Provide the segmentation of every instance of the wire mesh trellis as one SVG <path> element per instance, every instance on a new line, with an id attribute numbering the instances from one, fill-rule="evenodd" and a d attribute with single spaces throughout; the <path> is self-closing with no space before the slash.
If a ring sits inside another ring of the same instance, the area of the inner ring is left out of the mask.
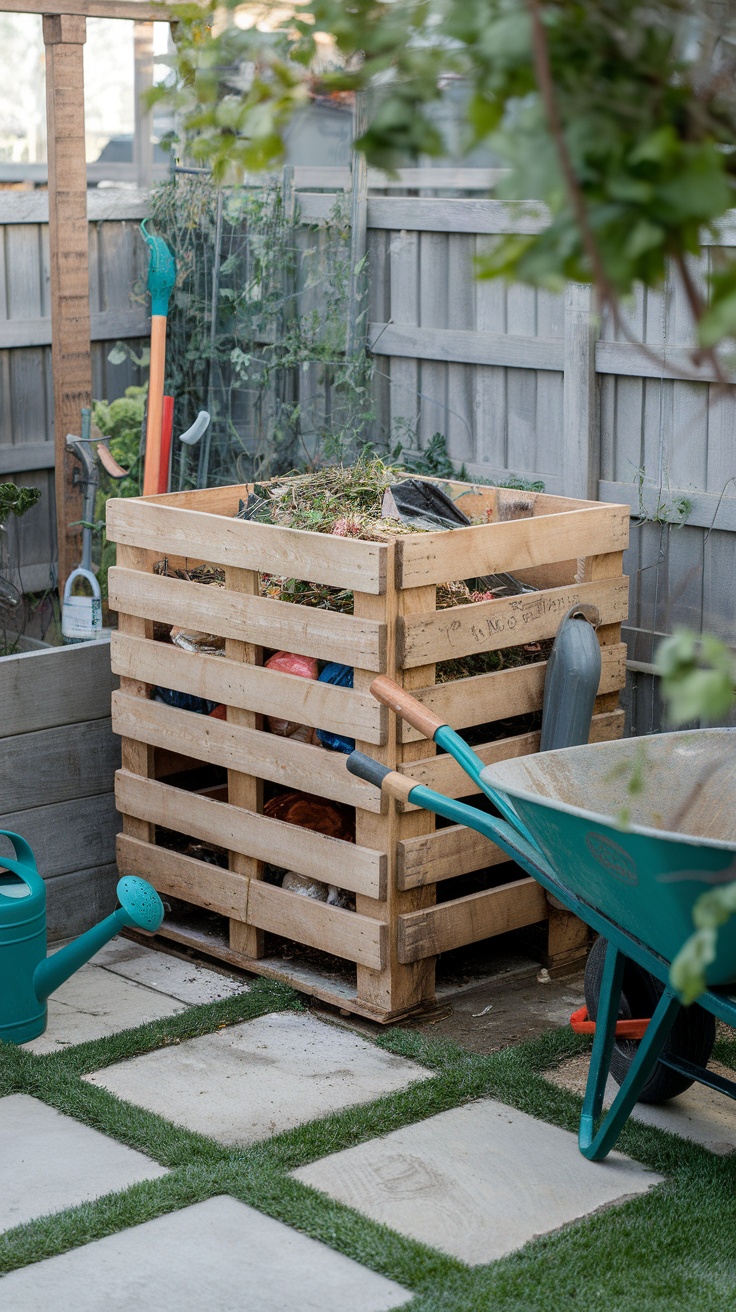
<path id="1" fill-rule="evenodd" d="M 174 453 L 173 486 L 207 486 L 243 482 L 337 460 L 350 461 L 375 435 L 370 360 L 364 347 L 346 356 L 349 316 L 362 328 L 365 320 L 365 269 L 359 270 L 357 298 L 351 272 L 350 226 L 346 196 L 338 193 L 328 220 L 318 226 L 301 225 L 287 169 L 283 186 L 220 189 L 205 177 L 178 176 L 154 193 L 153 216 L 156 228 L 175 252 L 178 273 L 169 308 L 166 387 L 175 399 L 175 432 L 185 431 L 203 407 L 212 415 L 210 430 L 188 462 L 179 447 Z"/>

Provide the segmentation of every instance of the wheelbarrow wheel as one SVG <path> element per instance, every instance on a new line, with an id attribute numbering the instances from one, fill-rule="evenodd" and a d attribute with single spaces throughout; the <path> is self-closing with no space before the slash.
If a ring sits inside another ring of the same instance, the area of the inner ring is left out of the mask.
<path id="1" fill-rule="evenodd" d="M 679 1057 L 699 1066 L 707 1065 L 715 1040 L 715 1017 L 696 1005 L 681 1010 L 664 1046 L 663 1053 Z M 664 990 L 663 984 L 627 957 L 624 970 L 619 1019 L 634 1019 L 651 1017 Z M 639 1096 L 638 1102 L 663 1103 L 679 1095 L 693 1084 L 693 1080 L 658 1062 Z M 584 987 L 586 1005 L 590 1019 L 595 1021 L 597 1017 L 607 942 L 600 936 L 593 945 L 586 965 Z M 616 1039 L 611 1060 L 610 1072 L 619 1085 L 623 1083 L 635 1056 L 638 1045 L 637 1041 L 621 1037 Z"/>

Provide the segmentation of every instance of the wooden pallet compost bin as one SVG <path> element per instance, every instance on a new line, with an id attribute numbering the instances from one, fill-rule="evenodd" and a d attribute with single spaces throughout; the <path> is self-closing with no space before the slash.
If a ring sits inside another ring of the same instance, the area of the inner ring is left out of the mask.
<path id="1" fill-rule="evenodd" d="M 492 522 L 470 527 L 365 541 L 234 519 L 246 487 L 230 487 L 108 502 L 108 537 L 117 543 L 117 567 L 109 572 L 110 606 L 120 615 L 111 660 L 121 686 L 113 698 L 113 727 L 124 739 L 115 795 L 124 823 L 117 842 L 120 872 L 148 877 L 161 893 L 205 909 L 199 925 L 167 917 L 159 933 L 253 972 L 287 980 L 303 991 L 364 1016 L 386 1022 L 433 1002 L 436 955 L 519 928 L 548 921 L 548 965 L 562 967 L 585 952 L 586 927 L 549 903 L 541 887 L 508 864 L 508 882 L 438 903 L 438 884 L 506 861 L 488 841 L 461 826 L 436 829 L 433 815 L 389 800 L 346 771 L 345 755 L 266 732 L 263 717 L 274 715 L 353 737 L 361 750 L 448 797 L 467 797 L 474 789 L 457 764 L 374 701 L 367 689 L 378 672 L 390 675 L 459 731 L 540 709 L 545 662 L 437 684 L 437 662 L 552 638 L 569 607 L 587 601 L 599 608 L 603 662 L 591 740 L 618 738 L 624 730 L 618 695 L 626 676 L 619 626 L 627 613 L 627 581 L 622 575 L 622 553 L 628 542 L 629 507 L 573 500 L 541 494 L 450 484 L 471 519 L 490 509 Z M 312 832 L 261 814 L 264 780 L 356 807 L 355 844 Z M 507 570 L 540 587 L 538 592 L 436 610 L 437 584 Z M 265 572 L 353 590 L 353 615 L 261 597 L 258 574 Z M 319 683 L 263 667 L 263 648 L 285 650 L 354 666 L 354 689 Z M 263 862 L 276 864 L 354 892 L 356 911 L 324 904 L 264 881 Z M 154 640 L 154 623 L 205 630 L 226 639 L 224 657 L 187 652 Z M 201 762 L 227 768 L 227 802 L 165 781 L 173 769 Z M 228 849 L 228 870 L 157 844 L 157 826 Z M 149 700 L 151 685 L 161 685 L 226 704 L 225 722 Z M 171 571 L 207 562 L 225 568 L 225 587 L 211 587 L 152 572 L 165 555 Z M 537 750 L 539 734 L 525 732 L 475 748 L 487 763 Z M 283 938 L 311 951 L 286 957 Z M 355 966 L 346 975 L 330 968 L 336 957 Z"/>

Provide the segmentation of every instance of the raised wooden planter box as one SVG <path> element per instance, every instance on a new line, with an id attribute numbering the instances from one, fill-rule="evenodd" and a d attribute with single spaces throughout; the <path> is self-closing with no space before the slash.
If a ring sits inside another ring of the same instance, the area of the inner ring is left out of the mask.
<path id="1" fill-rule="evenodd" d="M 586 600 L 600 609 L 603 665 L 592 738 L 620 737 L 624 724 L 617 697 L 626 677 L 619 625 L 627 613 L 627 581 L 622 576 L 622 553 L 628 542 L 629 508 L 498 489 L 469 489 L 463 505 L 471 516 L 490 505 L 496 523 L 368 543 L 233 519 L 245 487 L 234 487 L 108 502 L 108 536 L 118 543 L 118 565 L 109 575 L 110 606 L 119 612 L 119 631 L 112 639 L 112 666 L 122 681 L 113 699 L 113 727 L 124 739 L 115 795 L 124 820 L 117 851 L 120 872 L 145 875 L 162 892 L 227 918 L 209 929 L 166 919 L 160 933 L 253 971 L 289 980 L 301 989 L 360 1014 L 386 1022 L 432 1001 L 436 954 L 547 919 L 549 963 L 560 966 L 583 952 L 586 932 L 574 918 L 549 906 L 542 888 L 526 876 L 493 888 L 437 903 L 437 883 L 505 861 L 502 852 L 462 826 L 435 830 L 435 818 L 413 807 L 401 808 L 347 772 L 343 755 L 265 732 L 263 716 L 277 716 L 355 737 L 358 747 L 418 781 L 454 797 L 469 796 L 473 786 L 456 764 L 375 702 L 367 688 L 377 673 L 388 673 L 460 730 L 535 711 L 542 705 L 544 662 L 437 685 L 434 667 L 441 661 L 551 638 L 568 608 Z M 306 791 L 356 807 L 356 844 L 316 834 L 261 814 L 263 780 Z M 509 570 L 542 588 L 535 593 L 436 611 L 436 585 L 451 580 Z M 354 615 L 343 615 L 259 596 L 259 571 L 354 590 Z M 263 647 L 289 650 L 354 666 L 354 689 L 320 684 L 261 667 Z M 190 792 L 156 777 L 163 752 L 228 769 L 228 802 Z M 265 860 L 355 892 L 355 912 L 307 899 L 261 880 Z M 192 654 L 153 640 L 153 621 L 202 629 L 226 638 L 225 657 Z M 155 844 L 156 825 L 229 849 L 228 871 Z M 227 704 L 227 722 L 171 708 L 147 698 L 155 683 Z M 227 585 L 221 589 L 152 573 L 154 563 L 166 555 L 172 568 L 204 561 L 224 567 Z M 523 733 L 476 748 L 486 762 L 537 750 L 538 733 Z M 269 949 L 269 932 L 328 954 L 325 963 L 286 961 Z M 355 965 L 353 983 L 329 967 L 336 957 Z"/>
<path id="2" fill-rule="evenodd" d="M 115 772 L 120 762 L 120 743 L 112 732 L 110 716 L 113 681 L 110 666 L 110 643 L 105 640 L 55 648 L 33 640 L 21 639 L 18 647 L 31 647 L 0 658 L 0 828 L 21 833 L 33 847 L 41 876 L 47 881 L 47 922 L 51 941 L 77 935 L 116 907 L 115 838 L 120 825 L 113 792 Z M 12 852 L 4 839 L 2 852 Z"/>

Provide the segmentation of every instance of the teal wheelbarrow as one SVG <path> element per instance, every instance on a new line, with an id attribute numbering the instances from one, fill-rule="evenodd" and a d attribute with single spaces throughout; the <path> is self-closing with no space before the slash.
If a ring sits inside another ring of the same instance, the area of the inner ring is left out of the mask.
<path id="1" fill-rule="evenodd" d="M 458 734 L 390 680 L 382 677 L 371 684 L 374 695 L 454 758 L 499 813 L 497 818 L 417 784 L 357 751 L 347 758 L 347 769 L 394 797 L 476 830 L 498 845 L 551 895 L 599 934 L 586 970 L 586 1004 L 596 1027 L 579 1132 L 579 1149 L 589 1160 L 601 1160 L 611 1151 L 637 1100 L 665 1101 L 697 1081 L 736 1099 L 736 1083 L 707 1069 L 717 1018 L 736 1029 L 736 920 L 721 929 L 717 956 L 706 974 L 707 989 L 696 1005 L 685 1008 L 669 982 L 670 964 L 693 929 L 692 908 L 697 898 L 711 887 L 736 880 L 736 729 L 694 730 L 560 749 L 486 766 Z M 599 1125 L 608 1073 L 620 1083 L 619 1093 Z M 636 1013 L 649 1019 L 639 1040 L 625 1036 Z M 629 785 L 634 768 L 644 772 L 644 788 L 633 797 Z"/>

